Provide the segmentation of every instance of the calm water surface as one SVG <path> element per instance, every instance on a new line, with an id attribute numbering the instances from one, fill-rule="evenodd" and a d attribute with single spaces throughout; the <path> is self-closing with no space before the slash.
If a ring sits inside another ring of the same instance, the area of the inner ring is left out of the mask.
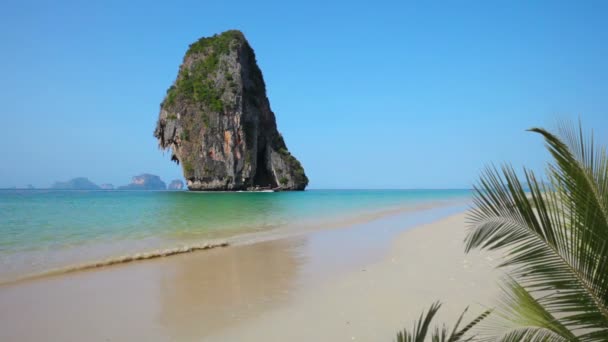
<path id="1" fill-rule="evenodd" d="M 106 258 L 180 246 L 212 240 L 227 239 L 259 232 L 279 232 L 291 229 L 313 229 L 331 222 L 340 222 L 392 209 L 424 206 L 428 204 L 462 202 L 469 199 L 470 191 L 466 190 L 312 190 L 303 192 L 257 193 L 146 192 L 130 191 L 56 191 L 34 190 L 1 190 L 0 195 L 0 281 L 19 275 L 39 272 L 76 263 L 91 262 Z"/>

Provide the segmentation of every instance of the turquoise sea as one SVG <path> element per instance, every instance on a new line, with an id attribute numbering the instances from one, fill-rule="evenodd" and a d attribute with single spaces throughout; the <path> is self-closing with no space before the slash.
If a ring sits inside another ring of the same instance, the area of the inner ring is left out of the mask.
<path id="1" fill-rule="evenodd" d="M 332 226 L 347 225 L 349 221 L 366 219 L 398 210 L 414 210 L 436 205 L 461 205 L 470 199 L 470 190 L 312 190 L 301 192 L 259 193 L 220 193 L 153 191 L 62 191 L 40 190 L 0 190 L 0 282 L 27 275 L 139 253 L 147 253 L 206 243 L 210 241 L 224 241 L 244 243 L 261 237 L 268 238 L 274 235 L 285 235 Z"/>

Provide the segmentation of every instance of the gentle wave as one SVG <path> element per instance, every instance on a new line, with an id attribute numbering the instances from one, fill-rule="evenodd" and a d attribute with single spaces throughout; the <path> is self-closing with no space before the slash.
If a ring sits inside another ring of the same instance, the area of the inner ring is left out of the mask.
<path id="1" fill-rule="evenodd" d="M 131 262 L 147 260 L 171 256 L 173 255 L 190 253 L 203 250 L 229 246 L 228 241 L 219 241 L 215 242 L 206 242 L 201 244 L 197 244 L 170 248 L 121 256 L 109 258 L 104 260 L 91 262 L 53 269 L 37 273 L 35 273 L 4 281 L 0 280 L 0 285 L 15 283 L 45 277 L 70 273 L 109 266 L 129 263 Z"/>
<path id="2" fill-rule="evenodd" d="M 245 245 L 303 235 L 314 231 L 341 228 L 372 221 L 380 218 L 402 213 L 422 211 L 442 207 L 452 206 L 463 202 L 457 201 L 436 201 L 436 202 L 400 207 L 393 207 L 378 211 L 360 214 L 353 217 L 328 220 L 322 223 L 295 223 L 291 225 L 291 229 L 273 229 L 241 234 L 221 240 L 213 240 L 154 250 L 147 252 L 140 252 L 128 255 L 110 257 L 105 259 L 66 266 L 18 276 L 14 278 L 0 279 L 0 285 L 10 284 L 47 277 L 116 265 L 165 257 L 222 247 Z"/>

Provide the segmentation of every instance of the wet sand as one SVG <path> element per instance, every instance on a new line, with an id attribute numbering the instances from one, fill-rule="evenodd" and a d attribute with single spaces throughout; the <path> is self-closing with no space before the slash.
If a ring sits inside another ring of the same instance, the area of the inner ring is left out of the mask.
<path id="1" fill-rule="evenodd" d="M 14 254 L 7 258 L 2 262 L 5 267 L 0 269 L 0 286 L 12 283 L 19 283 L 25 281 L 52 276 L 134 262 L 202 251 L 219 247 L 236 246 L 305 235 L 317 231 L 351 227 L 386 217 L 400 214 L 413 213 L 433 209 L 461 206 L 466 202 L 459 200 L 445 200 L 426 203 L 386 208 L 369 212 L 361 212 L 351 215 L 329 218 L 317 219 L 312 217 L 301 221 L 294 220 L 287 225 L 273 228 L 256 230 L 246 229 L 240 232 L 232 230 L 228 233 L 218 234 L 212 238 L 179 241 L 175 240 L 165 241 L 161 238 L 146 238 L 133 241 L 128 240 L 116 241 L 109 243 L 78 246 L 69 249 L 49 250 L 40 250 L 37 254 L 45 260 L 32 259 L 32 255 Z"/>
<path id="2" fill-rule="evenodd" d="M 0 341 L 131 341 L 136 340 L 159 341 L 326 341 L 363 341 L 392 340 L 397 329 L 410 325 L 420 312 L 438 298 L 446 303 L 439 317 L 453 320 L 467 304 L 473 314 L 482 311 L 482 304 L 490 305 L 497 292 L 496 282 L 497 274 L 492 267 L 493 261 L 490 256 L 463 253 L 464 222 L 465 216 L 461 213 L 437 220 L 453 213 L 456 209 L 441 209 L 399 214 L 337 230 L 321 231 L 295 237 L 109 267 L 0 286 Z"/>

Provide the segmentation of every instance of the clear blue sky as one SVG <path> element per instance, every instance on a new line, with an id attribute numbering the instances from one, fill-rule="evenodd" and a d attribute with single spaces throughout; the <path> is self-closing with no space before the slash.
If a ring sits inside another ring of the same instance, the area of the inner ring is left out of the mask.
<path id="1" fill-rule="evenodd" d="M 507 161 L 540 169 L 547 157 L 539 138 L 523 130 L 536 125 L 551 127 L 558 118 L 582 118 L 606 143 L 608 130 L 608 6 L 603 1 L 522 1 L 372 2 L 288 1 L 160 1 L 50 1 L 4 0 L 0 14 L 0 118 L 2 154 L 0 165 L 0 187 L 21 186 L 30 183 L 40 187 L 76 176 L 86 176 L 97 183 L 127 184 L 131 176 L 143 172 L 158 174 L 166 181 L 181 177 L 181 169 L 159 150 L 152 135 L 163 94 L 173 81 L 187 46 L 198 38 L 234 28 L 242 30 L 254 48 L 266 81 L 270 102 L 290 151 L 301 160 L 314 188 L 446 188 L 469 187 L 485 163 Z"/>

